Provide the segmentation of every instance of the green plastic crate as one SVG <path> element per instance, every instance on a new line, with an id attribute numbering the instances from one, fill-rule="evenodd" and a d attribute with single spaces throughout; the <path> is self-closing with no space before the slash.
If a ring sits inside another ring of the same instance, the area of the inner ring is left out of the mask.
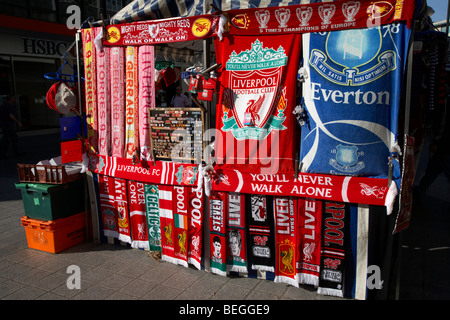
<path id="1" fill-rule="evenodd" d="M 21 190 L 25 213 L 26 216 L 30 218 L 49 221 L 67 217 L 76 214 L 85 210 L 83 182 L 81 179 L 75 181 L 57 185 L 51 184 L 29 183 L 15 183 L 16 188 Z"/>

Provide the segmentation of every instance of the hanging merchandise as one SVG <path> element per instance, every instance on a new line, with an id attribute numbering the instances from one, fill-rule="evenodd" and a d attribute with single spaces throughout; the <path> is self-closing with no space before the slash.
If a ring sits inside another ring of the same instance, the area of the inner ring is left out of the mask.
<path id="1" fill-rule="evenodd" d="M 104 46 L 102 50 L 96 50 L 96 61 L 98 100 L 98 150 L 99 154 L 109 156 L 111 148 L 111 99 L 110 64 L 110 52 L 111 48 Z"/>
<path id="2" fill-rule="evenodd" d="M 246 210 L 247 232 L 248 262 L 253 270 L 267 271 L 274 272 L 275 260 L 275 247 L 273 205 L 273 200 L 271 196 L 259 195 L 249 195 L 246 199 Z"/>
<path id="3" fill-rule="evenodd" d="M 153 185 L 145 184 L 145 202 L 146 206 L 147 226 L 147 235 L 149 243 L 149 250 L 161 252 L 161 230 L 160 225 L 159 202 L 159 194 L 158 185 Z"/>
<path id="4" fill-rule="evenodd" d="M 84 64 L 85 77 L 86 117 L 88 135 L 87 138 L 87 150 L 88 154 L 96 154 L 98 151 L 98 129 L 97 106 L 97 93 L 98 95 L 97 87 L 96 64 L 96 48 L 94 44 L 94 39 L 101 28 L 92 28 L 88 29 L 82 29 L 83 50 Z"/>
<path id="5" fill-rule="evenodd" d="M 226 215 L 225 211 L 228 207 L 228 194 L 224 192 L 213 192 L 209 198 L 209 205 L 210 237 L 210 245 L 211 273 L 226 276 L 226 256 L 227 252 L 226 237 Z"/>
<path id="6" fill-rule="evenodd" d="M 226 219 L 227 253 L 227 272 L 233 272 L 248 273 L 247 266 L 246 249 L 247 251 L 245 228 L 246 228 L 245 215 L 245 195 L 236 193 L 228 193 L 228 208 L 226 209 L 227 215 Z"/>
<path id="7" fill-rule="evenodd" d="M 188 221 L 188 262 L 200 270 L 202 266 L 203 228 L 203 214 L 204 210 L 203 189 L 197 190 L 192 187 L 188 189 L 189 200 Z"/>
<path id="8" fill-rule="evenodd" d="M 296 264 L 298 252 L 298 240 L 297 233 L 298 225 L 297 200 L 290 197 L 274 197 L 274 209 L 275 231 L 275 237 L 276 241 L 275 248 L 276 257 L 275 266 L 275 277 L 274 282 L 282 283 L 286 283 L 296 287 L 299 286 L 296 268 Z"/>
<path id="9" fill-rule="evenodd" d="M 325 201 L 323 215 L 323 230 L 322 243 L 321 262 L 319 284 L 317 292 L 320 294 L 343 297 L 343 292 L 345 265 L 345 249 L 344 244 L 346 229 L 347 218 L 346 217 L 346 205 L 343 203 L 337 203 Z"/>
<path id="10" fill-rule="evenodd" d="M 144 183 L 136 181 L 129 180 L 127 185 L 128 187 L 128 197 L 129 211 L 131 230 L 132 241 L 131 242 L 131 247 L 134 248 L 145 249 L 143 250 L 149 249 L 149 243 L 147 229 L 146 215 L 145 192 L 145 187 Z"/>
<path id="11" fill-rule="evenodd" d="M 173 186 L 173 192 L 172 196 L 173 202 L 174 224 L 174 231 L 173 235 L 174 241 L 174 256 L 176 261 L 175 263 L 184 267 L 188 267 L 187 256 L 188 238 L 187 240 L 188 220 L 189 196 L 188 194 L 189 190 L 189 187 L 177 186 Z"/>
<path id="12" fill-rule="evenodd" d="M 267 174 L 282 172 L 294 172 L 294 161 L 296 150 L 295 134 L 296 128 L 295 118 L 292 113 L 295 107 L 296 85 L 296 79 L 301 48 L 300 44 L 301 34 L 287 34 L 275 37 L 271 36 L 225 36 L 223 41 L 215 41 L 217 60 L 223 67 L 218 69 L 218 80 L 221 86 L 216 122 L 220 133 L 216 140 L 216 163 L 224 168 L 236 169 L 249 172 L 261 172 Z"/>
<path id="13" fill-rule="evenodd" d="M 155 89 L 154 46 L 140 46 L 138 55 L 139 71 L 139 121 L 138 119 L 139 127 L 139 136 L 140 154 L 139 158 L 144 161 L 152 161 L 152 155 L 150 133 L 149 109 L 156 108 L 155 97 Z"/>
<path id="14" fill-rule="evenodd" d="M 114 157 L 124 158 L 125 142 L 125 110 L 124 106 L 125 102 L 125 86 L 124 82 L 125 76 L 124 70 L 125 56 L 125 52 L 123 47 L 112 47 L 110 54 L 111 86 L 111 155 Z"/>
<path id="15" fill-rule="evenodd" d="M 318 286 L 319 282 L 320 261 L 321 251 L 322 201 L 313 199 L 308 199 L 298 198 L 298 230 L 297 228 L 298 243 L 297 268 L 298 280 L 300 284 L 304 284 Z"/>
<path id="16" fill-rule="evenodd" d="M 165 185 L 160 185 L 158 189 L 159 193 L 159 205 L 161 236 L 161 254 L 162 252 L 161 260 L 175 264 L 177 263 L 175 256 L 175 250 L 174 243 L 175 239 L 174 234 L 174 222 L 173 203 L 172 205 L 173 197 L 173 186 Z"/>
<path id="17" fill-rule="evenodd" d="M 129 46 L 125 48 L 126 56 L 126 66 L 125 71 L 126 75 L 125 80 L 126 80 L 125 91 L 125 104 L 126 102 L 125 111 L 125 158 L 130 159 L 137 158 L 139 151 L 139 132 L 138 134 L 139 126 L 139 110 L 138 106 L 139 102 L 138 87 L 138 47 Z"/>
<path id="18" fill-rule="evenodd" d="M 336 31 L 324 33 L 306 33 L 303 38 L 303 45 L 305 57 L 305 68 L 309 76 L 303 84 L 307 124 L 302 127 L 300 160 L 304 172 L 384 178 L 390 176 L 388 162 L 397 143 L 399 108 L 409 40 L 411 32 L 404 23 L 395 23 L 377 28 Z M 393 160 L 393 180 L 399 179 L 399 163 Z"/>
<path id="19" fill-rule="evenodd" d="M 118 229 L 118 216 L 116 207 L 115 202 L 115 178 L 104 175 L 98 175 L 99 192 L 102 223 L 103 232 L 105 237 L 119 238 Z"/>
<path id="20" fill-rule="evenodd" d="M 117 178 L 114 179 L 115 195 L 115 205 L 117 210 L 118 216 L 118 229 L 119 233 L 118 240 L 131 244 L 131 232 L 129 214 L 127 192 L 127 180 Z"/>

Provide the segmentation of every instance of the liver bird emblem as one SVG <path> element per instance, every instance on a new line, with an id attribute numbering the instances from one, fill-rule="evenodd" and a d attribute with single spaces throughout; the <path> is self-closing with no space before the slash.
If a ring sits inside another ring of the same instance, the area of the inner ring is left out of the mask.
<path id="1" fill-rule="evenodd" d="M 254 125 L 254 126 L 258 126 L 260 122 L 260 118 L 258 112 L 261 110 L 265 97 L 264 95 L 258 98 L 258 100 L 253 99 L 249 100 L 247 104 L 247 108 L 245 112 L 251 114 L 252 121 Z"/>

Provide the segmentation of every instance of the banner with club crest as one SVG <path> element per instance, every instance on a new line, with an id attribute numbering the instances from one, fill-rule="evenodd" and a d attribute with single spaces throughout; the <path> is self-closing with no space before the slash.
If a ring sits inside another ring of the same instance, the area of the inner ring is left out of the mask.
<path id="1" fill-rule="evenodd" d="M 307 121 L 302 128 L 300 158 L 303 172 L 384 178 L 389 176 L 389 157 L 397 143 L 399 107 L 403 85 L 403 78 L 409 40 L 411 32 L 404 23 L 393 23 L 372 28 L 312 33 L 303 35 L 304 65 L 307 76 L 303 85 L 304 105 Z"/>

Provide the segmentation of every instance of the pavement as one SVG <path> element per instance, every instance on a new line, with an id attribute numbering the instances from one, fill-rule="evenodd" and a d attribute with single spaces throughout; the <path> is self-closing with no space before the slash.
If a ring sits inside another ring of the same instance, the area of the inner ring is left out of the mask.
<path id="1" fill-rule="evenodd" d="M 16 163 L 34 163 L 60 155 L 59 131 L 49 131 L 29 133 L 23 132 L 20 136 L 21 149 L 27 153 L 19 158 L 11 157 L 0 162 L 0 300 L 197 300 L 247 301 L 304 300 L 348 300 L 318 295 L 315 289 L 305 286 L 297 288 L 268 280 L 239 277 L 222 277 L 192 267 L 188 268 L 154 260 L 146 251 L 115 244 L 97 244 L 90 242 L 83 243 L 60 253 L 54 254 L 28 248 L 24 229 L 20 219 L 25 214 L 20 191 L 13 186 L 18 180 Z M 420 205 L 415 206 L 410 227 L 402 232 L 400 275 L 397 299 L 401 300 L 450 299 L 450 277 L 448 277 L 448 266 L 450 262 L 450 203 L 448 199 L 450 188 L 448 182 L 442 175 L 423 198 Z M 67 270 L 72 265 L 79 266 L 81 273 L 81 288 L 70 289 L 68 285 L 72 272 Z"/>

